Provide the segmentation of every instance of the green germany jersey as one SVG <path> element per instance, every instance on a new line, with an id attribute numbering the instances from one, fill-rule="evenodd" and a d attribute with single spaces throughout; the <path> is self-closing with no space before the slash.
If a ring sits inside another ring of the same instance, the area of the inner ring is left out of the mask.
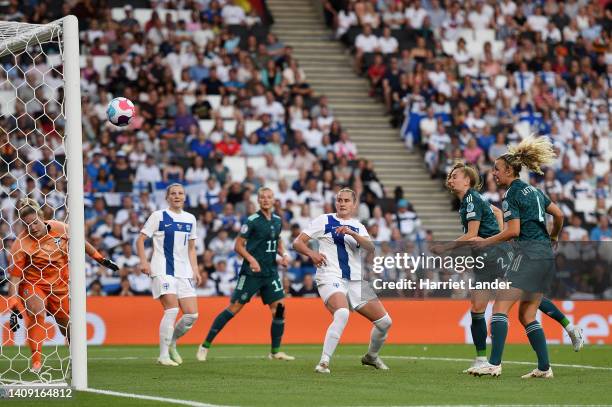
<path id="1" fill-rule="evenodd" d="M 520 234 L 517 241 L 550 241 L 550 237 L 547 230 L 546 223 L 546 208 L 550 205 L 551 201 L 543 192 L 519 179 L 517 179 L 512 182 L 505 195 L 502 204 L 502 208 L 505 222 L 515 219 L 520 219 Z"/>
<path id="2" fill-rule="evenodd" d="M 261 271 L 257 273 L 252 272 L 248 261 L 243 261 L 241 268 L 241 274 L 246 274 L 263 277 L 273 276 L 277 276 L 277 265 L 276 260 L 278 243 L 280 236 L 282 225 L 281 218 L 275 214 L 268 220 L 262 212 L 258 212 L 248 217 L 246 223 L 242 225 L 240 236 L 246 239 L 246 249 L 259 263 Z"/>
<path id="3" fill-rule="evenodd" d="M 498 223 L 496 219 L 490 203 L 481 196 L 478 192 L 471 188 L 466 193 L 462 200 L 459 212 L 464 232 L 467 233 L 468 229 L 468 223 L 471 221 L 480 221 L 478 236 L 482 238 L 486 238 L 494 235 L 500 232 Z"/>

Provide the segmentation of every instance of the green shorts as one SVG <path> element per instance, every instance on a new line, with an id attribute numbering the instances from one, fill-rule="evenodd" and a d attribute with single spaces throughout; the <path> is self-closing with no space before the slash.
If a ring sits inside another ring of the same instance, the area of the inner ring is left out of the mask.
<path id="1" fill-rule="evenodd" d="M 480 282 L 494 282 L 499 278 L 503 277 L 504 273 L 501 267 L 500 262 L 496 261 L 498 259 L 487 259 L 487 261 L 484 261 L 484 268 L 474 268 L 473 270 L 475 281 Z"/>
<path id="2" fill-rule="evenodd" d="M 267 305 L 284 298 L 284 292 L 282 283 L 279 276 L 262 276 L 262 277 L 245 274 L 240 274 L 236 287 L 231 297 L 231 303 L 237 303 L 244 304 L 248 303 L 253 296 L 259 292 L 263 303 Z"/>
<path id="3" fill-rule="evenodd" d="M 510 287 L 522 289 L 524 291 L 534 293 L 543 293 L 548 291 L 553 281 L 555 270 L 554 263 L 554 259 L 542 258 L 544 259 L 534 259 L 527 256 L 519 255 L 514 260 L 506 273 L 506 278 L 508 282 L 512 283 Z"/>

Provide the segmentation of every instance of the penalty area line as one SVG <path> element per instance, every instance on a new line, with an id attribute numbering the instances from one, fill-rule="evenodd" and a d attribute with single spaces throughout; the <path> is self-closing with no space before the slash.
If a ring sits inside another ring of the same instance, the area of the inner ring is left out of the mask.
<path id="1" fill-rule="evenodd" d="M 168 403 L 172 404 L 189 406 L 194 407 L 222 407 L 224 406 L 199 402 L 195 401 L 171 398 L 152 396 L 131 393 L 127 393 L 107 390 L 90 388 L 88 388 L 80 391 L 111 396 L 152 401 L 155 401 L 163 403 Z"/>

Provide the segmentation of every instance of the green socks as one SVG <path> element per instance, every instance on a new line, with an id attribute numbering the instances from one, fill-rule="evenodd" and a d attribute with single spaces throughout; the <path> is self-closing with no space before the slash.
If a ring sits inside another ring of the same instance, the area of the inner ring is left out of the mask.
<path id="1" fill-rule="evenodd" d="M 476 348 L 477 356 L 486 356 L 486 349 L 487 327 L 484 313 L 479 313 L 471 312 L 471 317 L 472 321 L 471 326 L 471 332 L 474 344 Z"/>
<path id="2" fill-rule="evenodd" d="M 284 325 L 285 327 L 284 319 L 280 318 L 273 318 L 271 325 L 271 351 L 273 354 L 279 352 L 282 338 L 284 331 Z"/>
<path id="3" fill-rule="evenodd" d="M 541 301 L 539 308 L 539 310 L 555 320 L 561 324 L 564 328 L 568 326 L 570 322 L 564 314 L 555 306 L 553 302 L 548 299 L 544 297 Z"/>
<path id="4" fill-rule="evenodd" d="M 209 349 L 213 341 L 216 336 L 223 328 L 235 315 L 227 309 L 223 310 L 215 319 L 209 331 L 205 341 L 202 344 L 202 346 Z"/>
<path id="5" fill-rule="evenodd" d="M 526 333 L 528 337 L 530 343 L 537 355 L 538 361 L 538 369 L 542 371 L 548 370 L 550 366 L 545 335 L 539 322 L 537 321 L 533 321 L 525 326 Z"/>
<path id="6" fill-rule="evenodd" d="M 501 313 L 497 313 L 492 315 L 491 326 L 492 349 L 489 363 L 495 365 L 499 365 L 501 364 L 503 352 L 508 331 L 508 318 L 506 314 Z"/>

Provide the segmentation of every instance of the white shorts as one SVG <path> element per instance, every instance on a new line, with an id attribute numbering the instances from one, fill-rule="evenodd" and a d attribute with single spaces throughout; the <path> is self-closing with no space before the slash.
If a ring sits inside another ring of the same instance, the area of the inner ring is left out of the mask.
<path id="1" fill-rule="evenodd" d="M 194 280 L 189 278 L 176 277 L 168 275 L 164 275 L 160 276 L 153 276 L 152 289 L 153 298 L 157 299 L 163 295 L 170 294 L 174 294 L 179 298 L 196 297 L 195 284 Z"/>
<path id="2" fill-rule="evenodd" d="M 326 304 L 331 295 L 340 292 L 346 296 L 351 309 L 357 310 L 368 302 L 376 298 L 376 295 L 367 282 L 362 280 L 350 280 L 332 276 L 317 276 L 315 280 L 317 284 L 317 288 L 320 296 Z"/>

